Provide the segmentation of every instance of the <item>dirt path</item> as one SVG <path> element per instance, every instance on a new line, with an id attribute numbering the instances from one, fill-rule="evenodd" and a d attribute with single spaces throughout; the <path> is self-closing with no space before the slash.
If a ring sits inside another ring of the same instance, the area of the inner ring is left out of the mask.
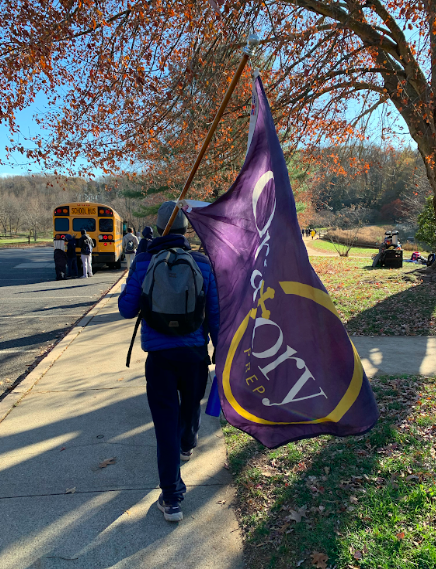
<path id="1" fill-rule="evenodd" d="M 336 253 L 330 252 L 317 249 L 313 248 L 310 245 L 311 239 L 310 237 L 308 238 L 303 238 L 303 240 L 306 246 L 307 251 L 309 256 L 313 256 L 332 257 L 336 257 L 339 255 Z"/>
<path id="2" fill-rule="evenodd" d="M 332 257 L 338 258 L 340 256 L 336 252 L 332 252 L 316 249 L 310 246 L 311 240 L 310 236 L 309 238 L 303 238 L 309 256 L 313 256 Z M 350 255 L 346 258 L 353 258 L 362 260 L 364 259 L 368 259 L 372 262 L 371 256 L 369 253 L 367 257 L 359 255 Z"/>

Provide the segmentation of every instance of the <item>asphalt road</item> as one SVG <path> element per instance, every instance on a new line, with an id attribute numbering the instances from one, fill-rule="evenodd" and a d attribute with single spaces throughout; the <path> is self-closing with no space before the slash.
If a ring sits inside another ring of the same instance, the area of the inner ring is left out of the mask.
<path id="1" fill-rule="evenodd" d="M 36 360 L 64 335 L 77 320 L 81 318 L 121 276 L 124 271 L 95 267 L 94 277 L 86 279 L 69 279 L 65 281 L 55 281 L 52 247 L 36 247 L 23 249 L 0 249 L 0 395 L 34 364 Z"/>

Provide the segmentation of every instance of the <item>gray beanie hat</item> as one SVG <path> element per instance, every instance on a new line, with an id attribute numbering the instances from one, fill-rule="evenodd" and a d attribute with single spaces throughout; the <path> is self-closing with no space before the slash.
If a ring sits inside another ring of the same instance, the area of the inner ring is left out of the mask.
<path id="1" fill-rule="evenodd" d="M 158 211 L 156 225 L 159 229 L 163 231 L 166 227 L 167 223 L 171 216 L 175 206 L 177 202 L 173 201 L 165 201 L 160 207 Z M 188 221 L 186 217 L 183 212 L 179 210 L 173 224 L 171 228 L 171 233 L 177 233 L 177 230 L 185 232 L 188 226 Z"/>

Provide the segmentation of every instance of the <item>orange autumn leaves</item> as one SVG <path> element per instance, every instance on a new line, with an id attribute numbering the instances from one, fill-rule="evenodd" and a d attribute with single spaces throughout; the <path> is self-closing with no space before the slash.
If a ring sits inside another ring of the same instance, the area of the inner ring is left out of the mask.
<path id="1" fill-rule="evenodd" d="M 177 188 L 185 178 L 238 63 L 248 30 L 255 29 L 261 33 L 261 44 L 252 66 L 259 66 L 286 154 L 303 145 L 306 156 L 315 157 L 321 143 L 338 144 L 368 136 L 368 119 L 389 100 L 392 114 L 403 117 L 426 162 L 428 178 L 436 190 L 434 169 L 435 137 L 433 102 L 436 85 L 432 85 L 433 22 L 423 3 L 401 0 L 389 2 L 353 3 L 352 9 L 345 4 L 335 8 L 328 0 L 281 0 L 272 4 L 235 2 L 195 3 L 186 0 L 141 2 L 114 1 L 62 3 L 46 0 L 34 7 L 26 0 L 12 3 L 0 0 L 0 118 L 15 130 L 15 113 L 33 101 L 39 91 L 45 92 L 49 110 L 36 118 L 45 129 L 36 139 L 9 143 L 10 150 L 19 148 L 28 158 L 54 170 L 77 170 L 77 158 L 86 159 L 91 170 L 98 167 L 109 173 L 124 171 L 143 172 L 149 185 L 164 184 Z M 248 69 L 232 99 L 200 172 L 194 191 L 203 196 L 216 194 L 231 183 L 239 169 L 245 153 L 250 97 L 250 74 Z M 391 136 L 394 126 L 385 124 L 382 136 Z M 414 30 L 405 37 L 403 30 L 405 20 Z"/>

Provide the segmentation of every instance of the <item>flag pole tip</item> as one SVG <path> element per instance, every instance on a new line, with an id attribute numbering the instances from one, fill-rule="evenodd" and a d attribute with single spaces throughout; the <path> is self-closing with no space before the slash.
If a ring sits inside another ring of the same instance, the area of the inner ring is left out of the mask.
<path id="1" fill-rule="evenodd" d="M 259 43 L 259 39 L 258 35 L 253 33 L 248 36 L 247 40 L 247 44 L 244 48 L 243 50 L 246 55 L 251 56 L 254 54 L 255 49 Z"/>

